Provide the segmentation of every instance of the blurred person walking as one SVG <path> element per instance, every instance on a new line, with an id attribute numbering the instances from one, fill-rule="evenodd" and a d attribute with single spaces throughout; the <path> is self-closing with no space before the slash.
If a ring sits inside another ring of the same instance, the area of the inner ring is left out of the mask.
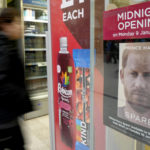
<path id="1" fill-rule="evenodd" d="M 19 55 L 19 51 L 16 45 L 16 40 L 17 40 L 22 37 L 21 36 L 21 21 L 19 17 L 19 14 L 15 9 L 11 8 L 5 8 L 0 11 L 0 150 L 5 150 L 3 149 L 8 148 L 12 150 L 25 150 L 24 145 L 23 135 L 22 135 L 18 121 L 18 117 L 22 115 L 27 112 L 32 111 L 32 106 L 29 99 L 25 86 L 24 75 L 24 67 L 20 56 Z"/>

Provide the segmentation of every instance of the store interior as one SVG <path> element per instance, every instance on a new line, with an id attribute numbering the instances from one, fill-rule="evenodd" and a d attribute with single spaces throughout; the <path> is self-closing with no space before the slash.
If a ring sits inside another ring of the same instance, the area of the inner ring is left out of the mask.
<path id="1" fill-rule="evenodd" d="M 23 3 L 23 0 L 0 0 L 0 8 L 9 7 L 14 7 L 19 9 L 21 15 L 22 23 L 24 27 L 23 36 L 22 34 L 22 39 L 18 41 L 18 46 L 22 49 L 21 54 L 24 60 L 25 69 L 25 73 L 27 88 L 30 94 L 31 100 L 34 107 L 34 111 L 30 113 L 26 114 L 20 119 L 20 123 L 25 136 L 27 150 L 50 150 L 50 137 L 49 126 L 48 103 L 47 76 L 46 50 L 46 46 L 45 42 L 46 38 L 46 32 L 48 29 L 48 12 L 47 7 L 43 6 L 35 6 L 29 4 Z M 95 0 L 95 39 L 94 39 L 96 51 L 96 68 L 103 74 L 104 69 L 102 65 L 103 57 L 103 30 L 102 26 L 103 22 L 102 18 L 102 12 L 105 10 L 109 10 L 143 2 L 149 0 Z M 140 142 L 135 140 L 107 127 L 106 128 L 106 141 L 106 149 L 110 150 L 145 150 L 150 147 Z M 99 144 L 98 139 L 96 139 L 94 144 Z M 122 147 L 123 144 L 126 143 L 126 147 Z M 98 79 L 96 78 L 93 80 L 98 81 Z"/>

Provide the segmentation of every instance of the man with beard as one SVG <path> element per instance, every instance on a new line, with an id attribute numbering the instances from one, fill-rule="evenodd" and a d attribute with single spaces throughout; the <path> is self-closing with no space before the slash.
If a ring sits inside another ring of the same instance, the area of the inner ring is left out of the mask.
<path id="1" fill-rule="evenodd" d="M 143 126 L 149 128 L 150 126 L 150 43 L 130 43 L 132 44 L 127 44 L 122 56 L 122 68 L 120 71 L 120 75 L 121 81 L 124 87 L 124 93 L 126 100 L 126 105 L 123 107 L 119 107 L 118 110 L 118 116 L 122 118 L 132 122 Z"/>

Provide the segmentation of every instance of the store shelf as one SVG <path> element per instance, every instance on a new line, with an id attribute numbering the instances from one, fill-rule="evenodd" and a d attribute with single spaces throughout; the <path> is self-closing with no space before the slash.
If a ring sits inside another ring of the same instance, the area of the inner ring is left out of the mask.
<path id="1" fill-rule="evenodd" d="M 23 6 L 24 9 L 27 9 L 40 10 L 42 11 L 48 8 L 46 7 L 36 6 L 29 4 L 24 3 Z"/>
<path id="2" fill-rule="evenodd" d="M 25 49 L 25 51 L 46 51 L 46 48 L 27 48 L 29 49 Z"/>
<path id="3" fill-rule="evenodd" d="M 46 35 L 44 34 L 24 34 L 24 36 L 33 37 L 46 37 Z"/>
<path id="4" fill-rule="evenodd" d="M 46 53 L 47 51 L 45 43 L 46 43 L 46 32 L 48 29 L 48 16 L 47 7 L 35 6 L 28 4 L 23 4 L 24 25 L 24 51 L 25 57 L 24 55 L 25 61 L 25 76 L 26 81 L 27 89 L 29 93 L 33 107 L 36 110 L 34 111 L 25 115 L 25 119 L 29 119 L 47 114 L 48 114 L 48 99 L 47 78 L 47 70 Z"/>
<path id="5" fill-rule="evenodd" d="M 37 20 L 27 19 L 29 20 L 25 19 L 24 21 L 26 22 L 30 22 L 41 23 L 48 23 L 48 21 L 46 20 Z"/>
<path id="6" fill-rule="evenodd" d="M 43 93 L 45 94 L 42 93 L 38 93 L 40 94 L 36 94 L 36 96 L 31 96 L 30 98 L 33 100 L 45 99 L 48 98 L 48 94 L 46 93 L 47 94 Z"/>
<path id="7" fill-rule="evenodd" d="M 43 76 L 37 76 L 31 77 L 27 77 L 26 80 L 30 80 L 41 79 L 47 78 L 47 75 Z"/>
<path id="8" fill-rule="evenodd" d="M 37 65 L 38 67 L 47 66 L 47 63 L 45 62 L 36 62 L 32 63 L 27 63 L 24 65 L 29 66 Z"/>

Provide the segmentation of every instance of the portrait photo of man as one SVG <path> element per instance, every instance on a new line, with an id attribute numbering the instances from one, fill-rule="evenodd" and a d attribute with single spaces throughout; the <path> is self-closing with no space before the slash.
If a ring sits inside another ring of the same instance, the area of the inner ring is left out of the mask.
<path id="1" fill-rule="evenodd" d="M 136 43 L 120 43 L 119 48 L 120 53 L 119 66 L 119 77 L 118 96 L 118 117 L 147 128 L 150 128 L 150 42 L 138 42 Z"/>

